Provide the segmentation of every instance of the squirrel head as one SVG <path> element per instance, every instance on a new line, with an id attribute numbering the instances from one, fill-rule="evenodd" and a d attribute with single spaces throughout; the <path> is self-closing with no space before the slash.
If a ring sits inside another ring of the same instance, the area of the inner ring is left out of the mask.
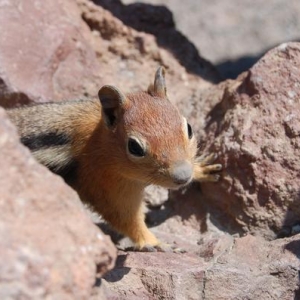
<path id="1" fill-rule="evenodd" d="M 102 121 L 106 130 L 106 135 L 109 142 L 107 151 L 112 154 L 112 162 L 116 167 L 116 172 L 129 179 L 139 181 L 146 185 L 149 184 L 155 184 L 163 186 L 167 188 L 178 188 L 187 184 L 192 180 L 194 164 L 197 149 L 196 140 L 193 134 L 191 127 L 175 106 L 169 100 L 166 93 L 165 74 L 164 67 L 160 67 L 155 74 L 154 84 L 150 85 L 147 92 L 142 92 L 125 95 L 118 89 L 113 86 L 104 86 L 100 89 L 98 94 L 102 107 Z"/>

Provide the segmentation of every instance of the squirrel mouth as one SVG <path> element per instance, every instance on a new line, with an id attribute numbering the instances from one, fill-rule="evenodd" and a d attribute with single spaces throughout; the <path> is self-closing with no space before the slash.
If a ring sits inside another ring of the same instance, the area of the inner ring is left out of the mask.
<path id="1" fill-rule="evenodd" d="M 178 190 L 182 188 L 187 187 L 192 181 L 192 177 L 191 179 L 187 181 L 184 183 L 176 183 L 172 181 L 171 183 L 169 182 L 166 186 L 165 184 L 165 188 L 172 190 Z"/>

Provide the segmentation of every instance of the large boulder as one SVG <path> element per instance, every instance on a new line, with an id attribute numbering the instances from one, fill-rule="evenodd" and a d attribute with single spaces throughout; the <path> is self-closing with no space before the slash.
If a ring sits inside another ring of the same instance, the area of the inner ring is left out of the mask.
<path id="1" fill-rule="evenodd" d="M 220 161 L 224 167 L 223 177 L 219 183 L 214 185 L 207 183 L 202 185 L 203 193 L 211 208 L 217 208 L 217 218 L 227 230 L 240 233 L 251 232 L 269 238 L 274 238 L 284 226 L 293 226 L 300 218 L 299 202 L 300 198 L 299 188 L 300 184 L 300 108 L 299 104 L 300 92 L 299 86 L 300 70 L 300 43 L 291 43 L 282 45 L 270 51 L 248 72 L 242 75 L 235 81 L 228 82 L 221 99 L 209 113 L 207 119 L 205 144 L 206 150 L 218 153 Z"/>
<path id="2" fill-rule="evenodd" d="M 0 299 L 45 299 L 49 297 L 53 299 L 89 299 L 95 292 L 95 283 L 105 272 L 113 267 L 116 253 L 115 248 L 108 237 L 104 235 L 92 222 L 88 216 L 76 193 L 65 184 L 62 179 L 53 174 L 34 160 L 27 149 L 19 143 L 16 130 L 6 116 L 4 110 L 0 108 L 0 208 Z"/>

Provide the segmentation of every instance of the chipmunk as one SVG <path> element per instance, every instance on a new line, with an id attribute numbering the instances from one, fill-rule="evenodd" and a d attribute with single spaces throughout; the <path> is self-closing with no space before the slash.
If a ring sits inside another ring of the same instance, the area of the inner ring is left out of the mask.
<path id="1" fill-rule="evenodd" d="M 193 180 L 200 181 L 218 181 L 219 175 L 214 173 L 223 167 L 219 164 L 212 164 L 215 155 L 210 155 L 205 158 L 196 157 L 197 143 L 191 127 L 173 104 L 167 99 L 164 68 L 160 67 L 156 72 L 154 82 L 147 91 L 124 95 L 117 87 L 105 85 L 98 92 L 99 100 L 82 100 L 41 104 L 11 109 L 7 111 L 10 118 L 17 127 L 22 143 L 30 149 L 36 160 L 47 167 L 53 172 L 63 177 L 66 182 L 76 190 L 82 200 L 94 208 L 114 229 L 130 238 L 135 244 L 136 249 L 144 251 L 155 248 L 159 249 L 160 243 L 147 227 L 144 220 L 143 205 L 143 191 L 147 185 L 154 184 L 173 189 L 185 186 Z"/>

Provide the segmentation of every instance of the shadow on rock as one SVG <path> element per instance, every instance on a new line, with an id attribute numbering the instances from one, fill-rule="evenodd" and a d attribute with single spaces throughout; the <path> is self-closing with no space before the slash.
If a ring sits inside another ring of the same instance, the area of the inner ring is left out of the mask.
<path id="1" fill-rule="evenodd" d="M 109 282 L 116 282 L 120 280 L 131 271 L 129 267 L 125 267 L 124 264 L 126 260 L 127 256 L 126 254 L 120 254 L 122 255 L 118 255 L 116 262 L 115 267 L 112 271 L 107 273 L 104 277 L 105 280 Z"/>
<path id="2" fill-rule="evenodd" d="M 294 216 L 293 212 L 296 210 L 299 205 L 300 197 L 300 189 L 295 197 L 295 200 L 290 204 L 286 212 L 285 218 L 283 222 L 283 224 L 279 231 L 277 233 L 277 238 L 283 238 L 290 237 L 292 236 L 300 233 L 300 219 Z M 299 244 L 298 246 L 300 246 L 300 240 L 299 242 L 298 240 Z M 295 243 L 295 240 L 294 242 L 291 243 Z M 300 258 L 299 254 L 298 257 Z M 289 250 L 288 247 L 287 250 Z"/>
<path id="3" fill-rule="evenodd" d="M 207 225 L 206 221 L 207 217 L 207 210 L 201 198 L 201 192 L 199 184 L 194 184 L 185 190 L 170 191 L 170 195 L 169 200 L 165 202 L 163 206 L 159 208 L 150 210 L 146 216 L 146 220 L 150 227 L 156 226 L 161 224 L 166 221 L 166 220 L 175 216 L 179 216 L 181 218 L 181 222 L 185 223 L 185 224 L 189 222 L 191 216 L 195 216 L 196 220 L 199 225 L 199 229 L 201 233 L 207 232 Z"/>
<path id="4" fill-rule="evenodd" d="M 215 66 L 223 78 L 229 79 L 233 79 L 237 78 L 238 75 L 248 70 L 256 63 L 270 50 L 278 46 L 278 44 L 274 44 L 273 46 L 266 48 L 262 51 L 261 52 L 254 55 L 248 55 L 242 56 L 232 60 L 228 59 L 218 63 Z M 294 42 L 299 42 L 300 40 L 294 40 Z"/>
<path id="5" fill-rule="evenodd" d="M 245 71 L 249 70 L 269 49 L 267 49 L 267 50 L 253 56 L 246 56 L 240 57 L 234 60 L 226 60 L 217 64 L 216 63 L 216 67 L 222 76 L 227 79 L 234 79 L 240 74 Z"/>
<path id="6" fill-rule="evenodd" d="M 197 49 L 188 39 L 188 38 L 176 29 L 172 13 L 167 7 L 141 3 L 137 3 L 125 5 L 119 0 L 92 0 L 95 4 L 99 5 L 108 10 L 125 24 L 137 30 L 146 32 L 155 36 L 158 44 L 172 53 L 180 63 L 183 66 L 191 73 L 196 74 L 209 81 L 216 83 L 216 77 L 218 82 L 222 79 L 214 66 L 200 56 Z"/>
<path id="7" fill-rule="evenodd" d="M 285 245 L 285 249 L 291 252 L 295 255 L 300 259 L 300 240 L 296 240 L 292 241 Z"/>

